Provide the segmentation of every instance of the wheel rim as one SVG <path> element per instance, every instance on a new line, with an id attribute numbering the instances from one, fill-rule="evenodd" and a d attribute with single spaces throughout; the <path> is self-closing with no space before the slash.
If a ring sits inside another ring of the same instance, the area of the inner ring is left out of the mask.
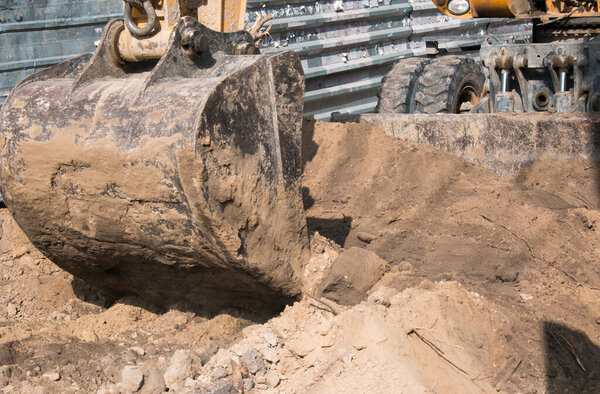
<path id="1" fill-rule="evenodd" d="M 472 85 L 466 85 L 461 89 L 454 112 L 455 113 L 463 113 L 468 112 L 479 102 L 480 98 L 476 90 Z"/>

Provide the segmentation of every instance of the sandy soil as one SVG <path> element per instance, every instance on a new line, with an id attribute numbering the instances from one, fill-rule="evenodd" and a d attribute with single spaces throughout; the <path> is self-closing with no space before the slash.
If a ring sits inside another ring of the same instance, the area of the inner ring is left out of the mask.
<path id="1" fill-rule="evenodd" d="M 600 218 L 600 168 L 596 162 L 542 162 L 508 180 L 427 146 L 408 144 L 358 124 L 305 123 L 303 193 L 313 256 L 304 275 L 309 288 L 317 291 L 322 278 L 355 247 L 366 250 L 384 260 L 386 272 L 358 305 L 343 305 L 313 294 L 295 302 L 277 315 L 255 315 L 232 309 L 209 315 L 194 315 L 184 303 L 162 311 L 132 296 L 112 301 L 54 265 L 31 246 L 6 209 L 1 210 L 0 271 L 0 385 L 4 392 L 60 393 L 65 392 L 214 392 L 333 393 L 346 392 L 417 393 L 426 392 L 600 392 L 600 244 L 596 226 Z M 359 281 L 367 275 L 358 269 L 348 269 L 349 280 Z"/>

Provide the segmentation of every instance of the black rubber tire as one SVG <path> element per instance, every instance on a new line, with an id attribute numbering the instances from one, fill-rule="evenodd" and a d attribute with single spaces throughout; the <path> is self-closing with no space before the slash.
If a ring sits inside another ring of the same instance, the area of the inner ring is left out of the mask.
<path id="1" fill-rule="evenodd" d="M 463 96 L 467 92 L 471 92 L 480 98 L 484 86 L 485 78 L 481 65 L 470 58 L 462 56 L 447 56 L 434 59 L 428 64 L 424 68 L 417 81 L 415 89 L 415 108 L 414 112 L 431 114 L 440 113 L 460 113 Z"/>
<path id="2" fill-rule="evenodd" d="M 425 65 L 429 63 L 430 59 L 422 58 L 405 58 L 396 62 L 388 73 L 383 77 L 381 89 L 378 94 L 378 103 L 374 112 L 383 113 L 410 113 L 413 108 L 414 110 L 415 86 L 418 78 L 421 74 Z"/>

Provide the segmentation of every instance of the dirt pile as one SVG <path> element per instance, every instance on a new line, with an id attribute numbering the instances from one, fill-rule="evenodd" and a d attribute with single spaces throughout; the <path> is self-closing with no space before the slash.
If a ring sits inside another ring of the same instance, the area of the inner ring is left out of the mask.
<path id="1" fill-rule="evenodd" d="M 576 390 L 583 392 L 600 391 L 600 278 L 598 225 L 600 201 L 597 163 L 573 162 L 540 163 L 512 179 L 501 178 L 452 156 L 423 145 L 408 144 L 361 125 L 305 123 L 303 196 L 311 238 L 311 258 L 302 274 L 308 295 L 276 315 L 257 315 L 230 308 L 216 313 L 193 313 L 184 302 L 164 311 L 133 297 L 110 301 L 49 262 L 26 240 L 5 209 L 1 211 L 0 378 L 4 392 L 91 392 L 196 393 L 275 392 L 286 393 L 323 392 L 528 392 Z M 345 279 L 339 266 L 351 267 L 359 259 L 386 263 L 363 301 L 334 302 L 334 295 L 367 277 L 358 269 L 348 269 Z"/>

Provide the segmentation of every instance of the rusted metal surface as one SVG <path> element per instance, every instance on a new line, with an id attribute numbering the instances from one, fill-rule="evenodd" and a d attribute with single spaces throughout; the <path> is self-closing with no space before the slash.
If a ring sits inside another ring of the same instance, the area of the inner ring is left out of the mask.
<path id="1" fill-rule="evenodd" d="M 216 0 L 202 1 L 194 2 L 188 0 L 187 7 L 197 7 L 197 19 L 206 26 L 214 30 L 225 32 L 231 32 L 243 29 L 246 6 L 246 0 Z"/>
<path id="2" fill-rule="evenodd" d="M 135 0 L 126 0 L 124 12 L 126 28 L 122 30 L 118 36 L 118 47 L 119 57 L 126 62 L 138 62 L 162 57 L 168 45 L 171 32 L 182 17 L 189 16 L 200 21 L 207 27 L 215 31 L 233 33 L 241 30 L 241 0 L 231 0 L 225 3 L 221 0 L 209 0 L 203 8 L 198 4 L 181 0 L 164 1 L 157 4 L 155 9 L 149 0 L 144 1 L 144 11 L 139 10 L 140 4 L 134 9 L 129 3 L 137 4 Z M 240 53 L 247 53 L 243 49 Z"/>
<path id="3" fill-rule="evenodd" d="M 152 8 L 152 3 L 147 0 L 143 4 L 150 4 L 150 11 L 141 12 L 125 2 L 124 16 L 125 20 L 125 27 L 118 36 L 118 48 L 120 57 L 127 62 L 136 62 L 151 59 L 157 59 L 162 57 L 169 42 L 170 34 L 182 15 L 179 1 L 163 1 L 157 9 Z M 148 14 L 154 15 L 153 20 L 149 20 Z"/>
<path id="4" fill-rule="evenodd" d="M 597 83 L 600 67 L 597 60 L 600 55 L 600 39 L 596 38 L 589 40 L 587 38 L 551 43 L 517 44 L 491 43 L 482 46 L 480 55 L 489 76 L 489 94 L 480 105 L 478 112 L 541 112 L 550 111 L 579 113 L 600 111 L 600 94 Z"/>
<path id="5" fill-rule="evenodd" d="M 336 117 L 336 121 L 357 122 L 376 127 L 386 133 L 413 143 L 424 143 L 460 156 L 471 162 L 478 164 L 502 176 L 514 175 L 519 169 L 527 167 L 540 160 L 560 160 L 571 159 L 600 161 L 600 115 L 547 115 L 521 114 L 517 116 L 505 114 L 432 115 L 416 114 L 403 115 L 385 114 L 364 114 L 360 115 Z"/>
<path id="6" fill-rule="evenodd" d="M 3 133 L 0 143 L 0 190 L 13 216 L 36 246 L 59 266 L 116 296 L 134 293 L 161 304 L 184 300 L 196 305 L 276 308 L 300 293 L 300 273 L 309 246 L 300 192 L 300 131 L 304 82 L 300 62 L 295 54 L 234 56 L 240 35 L 212 36 L 194 20 L 185 17 L 175 30 L 165 56 L 154 65 L 125 68 L 113 59 L 115 33 L 123 29 L 123 21 L 111 21 L 94 56 L 84 55 L 31 76 L 15 88 L 0 111 L 0 123 Z M 207 35 L 209 47 L 199 52 L 185 45 L 183 38 L 192 35 Z"/>

